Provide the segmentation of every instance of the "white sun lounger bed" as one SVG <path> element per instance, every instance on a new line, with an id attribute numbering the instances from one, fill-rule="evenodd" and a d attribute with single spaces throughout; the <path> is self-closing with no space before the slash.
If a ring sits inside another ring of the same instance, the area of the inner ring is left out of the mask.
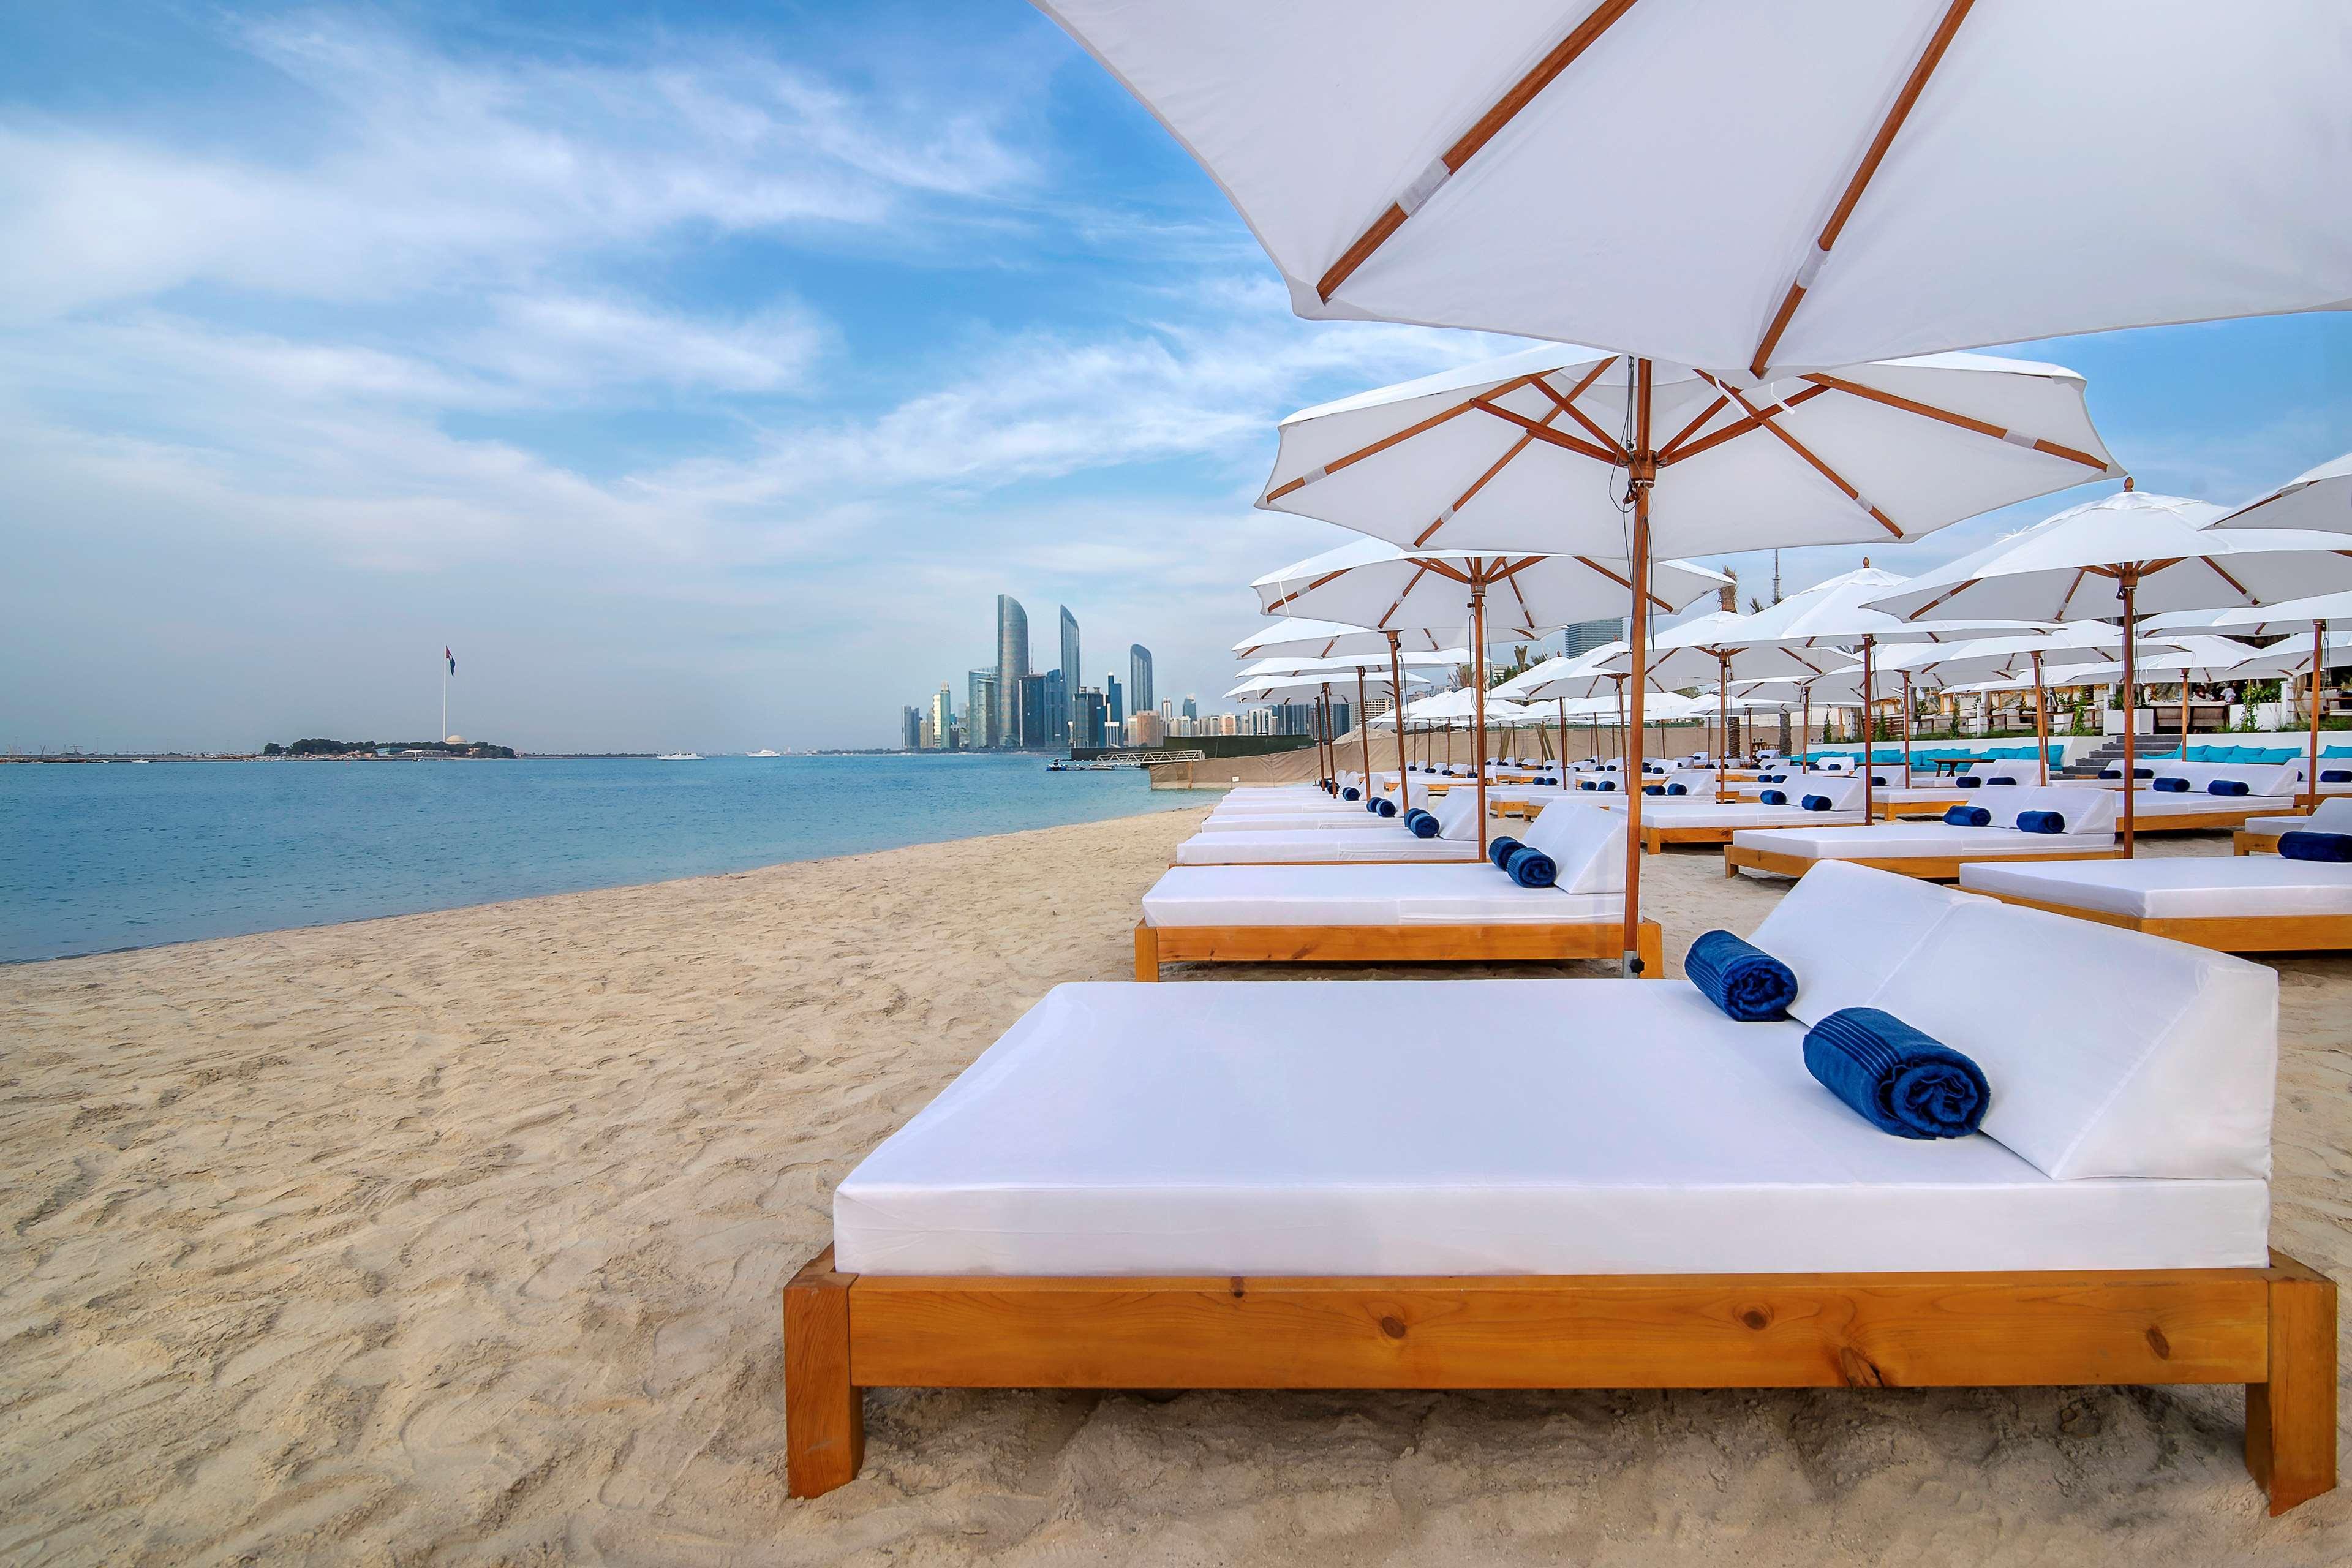
<path id="1" fill-rule="evenodd" d="M 1642 836 L 1643 851 L 1654 854 L 1674 844 L 1727 845 L 1738 830 L 1857 825 L 1864 821 L 1861 808 L 1863 784 L 1859 778 L 1816 775 L 1801 787 L 1793 779 L 1785 788 L 1787 805 L 1766 805 L 1759 802 L 1715 803 L 1709 793 L 1693 796 L 1643 796 Z M 1828 811 L 1808 810 L 1801 803 L 1809 795 L 1832 802 Z M 1621 815 L 1624 810 L 1623 797 L 1598 797 L 1603 808 Z"/>
<path id="2" fill-rule="evenodd" d="M 1725 850 L 1725 875 L 1749 871 L 1800 878 L 1824 861 L 1842 860 L 1917 878 L 1949 880 L 1959 876 L 1962 862 L 1990 858 L 2044 861 L 2105 859 L 2118 854 L 2114 829 L 2120 805 L 2117 793 L 2084 785 L 1978 790 L 1965 805 L 1985 808 L 1993 820 L 1986 826 L 1962 826 L 1932 820 L 1899 819 L 1860 826 L 1737 832 Z M 2032 811 L 2056 811 L 2066 825 L 2064 833 L 2028 833 L 2014 826 L 2019 815 Z"/>
<path id="3" fill-rule="evenodd" d="M 2352 864 L 2292 860 L 2272 857 L 2214 857 L 2117 859 L 2096 864 L 2004 866 L 1980 862 L 1961 868 L 1961 887 L 2010 902 L 2231 952 L 2345 950 L 2352 947 Z"/>
<path id="4" fill-rule="evenodd" d="M 1417 837 L 1396 818 L 1373 818 L 1384 830 L 1376 833 L 1332 832 L 1319 828 L 1237 828 L 1198 832 L 1179 846 L 1172 864 L 1207 866 L 1414 863 L 1484 863 L 1479 858 L 1475 795 L 1459 792 L 1427 807 L 1440 825 L 1436 837 Z"/>
<path id="5" fill-rule="evenodd" d="M 2233 835 L 2233 853 L 2276 852 L 2278 840 L 2285 832 L 2305 830 L 2352 834 L 2352 799 L 2323 799 L 2310 815 L 2289 815 L 2249 817 Z"/>
<path id="6" fill-rule="evenodd" d="M 1525 889 L 1485 859 L 1458 864 L 1177 865 L 1147 893 L 1134 934 L 1136 978 L 1156 981 L 1162 963 L 1614 959 L 1622 952 L 1623 822 L 1577 803 L 1558 803 L 1516 837 L 1552 857 L 1559 873 L 1553 888 Z M 1662 935 L 1654 921 L 1643 922 L 1639 952 L 1647 973 L 1657 973 Z"/>
<path id="7" fill-rule="evenodd" d="M 1835 865 L 1792 889 L 1755 936 L 1799 973 L 1801 1020 L 1858 1004 L 1883 1007 L 1976 1058 L 1994 1087 L 1982 1134 L 1931 1143 L 1883 1135 L 1812 1082 L 1801 1062 L 1804 1023 L 1733 1024 L 1687 984 L 1583 980 L 1058 987 L 840 1184 L 827 1247 L 783 1292 L 790 1491 L 813 1496 L 854 1479 L 863 1458 L 863 1387 L 1285 1388 L 1884 1387 L 2244 1384 L 2248 1462 L 2279 1512 L 2335 1485 L 2335 1285 L 2266 1246 L 2277 978 L 2256 964 Z M 1953 975 L 2000 974 L 2001 1003 Z"/>

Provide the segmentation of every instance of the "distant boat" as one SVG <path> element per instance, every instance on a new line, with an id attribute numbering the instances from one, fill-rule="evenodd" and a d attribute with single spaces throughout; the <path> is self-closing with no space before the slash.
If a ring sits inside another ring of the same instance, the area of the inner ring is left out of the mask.
<path id="1" fill-rule="evenodd" d="M 1050 772 L 1065 772 L 1073 770 L 1066 766 L 1062 762 L 1058 761 L 1050 762 L 1045 771 Z"/>
<path id="2" fill-rule="evenodd" d="M 746 754 L 751 757 L 758 758 L 777 758 L 782 754 L 773 749 L 761 749 Z"/>
<path id="3" fill-rule="evenodd" d="M 704 760 L 701 754 L 690 752 L 660 754 L 656 760 L 667 762 L 678 762 Z"/>

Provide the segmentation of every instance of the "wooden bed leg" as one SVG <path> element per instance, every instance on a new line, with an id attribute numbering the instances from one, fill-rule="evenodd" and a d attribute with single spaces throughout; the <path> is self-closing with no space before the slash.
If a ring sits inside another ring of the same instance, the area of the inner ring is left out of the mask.
<path id="1" fill-rule="evenodd" d="M 1144 921 L 1139 921 L 1134 930 L 1134 978 L 1139 983 L 1156 983 L 1160 979 L 1156 931 Z"/>
<path id="2" fill-rule="evenodd" d="M 1723 875 L 1727 878 L 1737 878 L 1740 868 L 1733 861 L 1731 847 L 1727 846 L 1724 852 Z"/>
<path id="3" fill-rule="evenodd" d="M 783 1295 L 788 1494 L 800 1498 L 815 1497 L 854 1480 L 862 1464 L 865 1443 L 862 1391 L 850 1384 L 849 1288 L 855 1277 L 834 1272 L 834 1251 L 829 1245 L 786 1286 Z"/>
<path id="4" fill-rule="evenodd" d="M 1663 927 L 1656 921 L 1645 920 L 1640 923 L 1637 935 L 1637 955 L 1642 964 L 1642 977 L 1647 979 L 1663 979 L 1666 976 L 1663 960 Z"/>
<path id="5" fill-rule="evenodd" d="M 2246 1386 L 2245 1458 L 2249 1470 L 2267 1493 L 2273 1517 L 2335 1489 L 2336 1482 L 2336 1287 L 2333 1280 L 2275 1251 L 2269 1291 L 2270 1381 Z"/>

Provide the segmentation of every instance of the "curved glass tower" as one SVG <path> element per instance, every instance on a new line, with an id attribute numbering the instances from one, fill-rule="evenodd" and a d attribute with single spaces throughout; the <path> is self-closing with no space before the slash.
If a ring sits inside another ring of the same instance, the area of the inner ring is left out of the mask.
<path id="1" fill-rule="evenodd" d="M 1148 648 L 1139 643 L 1131 645 L 1129 652 L 1129 672 L 1126 700 L 1129 713 L 1142 713 L 1153 711 L 1157 705 L 1153 679 L 1152 656 Z"/>
<path id="2" fill-rule="evenodd" d="M 997 679 L 995 686 L 998 744 L 1008 747 L 1038 743 L 1036 739 L 1021 733 L 1019 698 L 1022 679 L 1030 674 L 1030 642 L 1025 611 L 1018 601 L 1006 595 L 997 595 Z"/>
<path id="3" fill-rule="evenodd" d="M 1064 732 L 1058 739 L 1061 743 L 1076 743 L 1075 738 L 1077 733 L 1077 694 L 1081 680 L 1079 622 L 1065 605 L 1059 610 L 1060 668 L 1063 674 L 1068 710 L 1063 716 Z"/>

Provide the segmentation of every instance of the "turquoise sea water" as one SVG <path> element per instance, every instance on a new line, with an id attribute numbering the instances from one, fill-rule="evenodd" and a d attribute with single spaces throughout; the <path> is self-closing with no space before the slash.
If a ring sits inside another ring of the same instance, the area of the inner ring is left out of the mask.
<path id="1" fill-rule="evenodd" d="M 715 872 L 1203 805 L 1203 795 L 1150 791 L 1141 771 L 1045 773 L 1043 757 L 1039 756 L 714 758 L 694 763 L 619 760 L 404 763 L 178 763 L 0 766 L 0 961 L 18 961 L 331 922 Z"/>

